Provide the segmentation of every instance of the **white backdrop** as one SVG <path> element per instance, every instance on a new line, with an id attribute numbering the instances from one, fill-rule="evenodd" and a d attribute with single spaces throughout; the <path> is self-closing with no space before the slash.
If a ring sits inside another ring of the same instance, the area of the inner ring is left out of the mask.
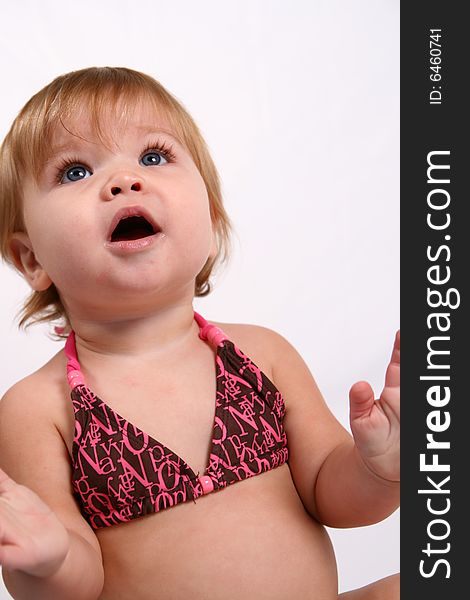
<path id="1" fill-rule="evenodd" d="M 210 320 L 261 324 L 278 331 L 293 343 L 309 365 L 334 414 L 348 428 L 348 390 L 359 379 L 369 380 L 379 395 L 399 318 L 399 0 L 305 0 L 297 2 L 248 0 L 228 3 L 212 0 L 136 3 L 131 0 L 64 2 L 57 0 L 18 0 L 0 6 L 0 61 L 3 84 L 0 102 L 0 134 L 3 138 L 16 114 L 30 96 L 59 74 L 88 66 L 125 66 L 149 73 L 163 83 L 186 106 L 203 131 L 221 175 L 227 209 L 236 227 L 232 261 L 216 280 L 216 288 L 208 298 L 195 300 L 194 307 Z M 365 528 L 330 531 L 337 555 L 341 591 L 359 586 L 399 570 L 399 516 L 397 512 L 382 523 Z M 0 265 L 0 316 L 1 356 L 0 394 L 20 378 L 42 365 L 61 346 L 47 338 L 47 327 L 36 326 L 26 334 L 18 331 L 13 318 L 27 292 L 26 284 L 11 269 Z M 0 583 L 0 599 L 11 598 Z"/>

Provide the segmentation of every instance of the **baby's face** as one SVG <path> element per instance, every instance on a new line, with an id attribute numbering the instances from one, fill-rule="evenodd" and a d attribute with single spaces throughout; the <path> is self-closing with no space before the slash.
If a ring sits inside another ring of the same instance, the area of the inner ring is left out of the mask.
<path id="1" fill-rule="evenodd" d="M 171 131 L 169 124 L 157 116 L 153 107 L 142 105 L 135 110 L 126 127 L 117 128 L 111 114 L 100 125 L 112 142 L 109 149 L 94 136 L 86 114 L 77 114 L 73 121 L 66 121 L 67 128 L 58 125 L 51 145 L 58 150 L 44 168 L 39 182 L 27 179 L 24 191 L 24 222 L 34 255 L 44 278 L 35 278 L 43 288 L 49 280 L 55 284 L 70 315 L 76 314 L 83 318 L 145 311 L 164 298 L 168 300 L 179 294 L 193 295 L 195 278 L 208 258 L 215 250 L 207 193 L 204 182 L 189 153 Z M 84 139 L 72 135 L 67 129 L 77 133 Z"/>

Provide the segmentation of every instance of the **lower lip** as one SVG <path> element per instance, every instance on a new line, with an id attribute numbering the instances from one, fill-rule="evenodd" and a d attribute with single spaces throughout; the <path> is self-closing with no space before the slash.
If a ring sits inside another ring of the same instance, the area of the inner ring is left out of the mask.
<path id="1" fill-rule="evenodd" d="M 108 248 L 121 254 L 124 254 L 136 252 L 146 249 L 154 245 L 156 242 L 165 237 L 165 235 L 161 232 L 156 232 L 158 233 L 146 237 L 133 240 L 124 240 L 113 242 L 109 241 L 104 245 Z"/>

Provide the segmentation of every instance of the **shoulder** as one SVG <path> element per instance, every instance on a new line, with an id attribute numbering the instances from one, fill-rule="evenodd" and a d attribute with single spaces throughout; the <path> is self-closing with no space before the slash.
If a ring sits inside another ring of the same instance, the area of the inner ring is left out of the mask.
<path id="1" fill-rule="evenodd" d="M 65 357 L 62 350 L 41 367 L 32 373 L 26 376 L 9 388 L 1 400 L 1 404 L 8 403 L 15 401 L 19 402 L 24 397 L 36 396 L 45 392 L 49 393 L 55 388 L 60 387 L 62 383 L 66 382 L 65 374 L 66 370 L 66 366 Z"/>
<path id="2" fill-rule="evenodd" d="M 51 377 L 54 368 L 48 363 L 42 368 L 20 380 L 8 389 L 0 401 L 0 454 L 2 466 L 10 475 L 20 483 L 29 482 L 31 477 L 32 464 L 42 456 L 46 449 L 59 448 L 63 446 L 56 422 L 56 412 L 58 393 Z"/>
<path id="3" fill-rule="evenodd" d="M 34 427 L 45 427 L 55 431 L 59 430 L 58 423 L 62 420 L 61 411 L 65 410 L 64 400 L 67 396 L 67 381 L 65 375 L 65 359 L 60 351 L 49 361 L 39 369 L 20 380 L 7 390 L 0 400 L 0 431 L 3 436 L 18 435 L 20 429 L 25 432 Z"/>
<path id="4" fill-rule="evenodd" d="M 286 353 L 297 353 L 295 349 L 286 338 L 276 331 L 267 327 L 254 324 L 230 323 L 224 323 L 209 321 L 221 329 L 238 348 L 248 356 L 256 365 L 262 369 L 269 378 L 273 380 L 277 366 L 282 356 Z"/>
<path id="5" fill-rule="evenodd" d="M 312 411 L 329 419 L 331 414 L 328 409 L 309 366 L 294 345 L 283 335 L 271 328 L 250 324 L 214 323 L 225 332 L 231 340 L 261 368 L 282 394 L 288 412 L 292 415 L 297 413 L 300 419 L 304 418 L 305 411 Z"/>
<path id="6" fill-rule="evenodd" d="M 297 352 L 293 345 L 280 333 L 270 328 L 254 324 L 228 323 L 211 322 L 225 332 L 230 339 L 243 350 L 242 346 L 249 346 L 256 351 L 263 351 L 271 356 L 272 359 L 277 358 L 286 352 L 297 354 Z"/>

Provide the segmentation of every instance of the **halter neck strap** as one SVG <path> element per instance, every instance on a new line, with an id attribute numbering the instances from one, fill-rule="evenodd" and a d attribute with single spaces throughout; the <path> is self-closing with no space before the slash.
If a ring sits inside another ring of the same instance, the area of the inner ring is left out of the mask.
<path id="1" fill-rule="evenodd" d="M 67 379 L 72 390 L 79 385 L 86 385 L 77 356 L 75 337 L 75 332 L 72 330 L 68 336 L 65 345 L 64 350 L 67 360 Z M 210 345 L 214 347 L 221 346 L 228 337 L 220 328 L 207 322 L 200 314 L 194 311 L 194 318 L 198 324 L 199 328 L 199 338 L 205 341 L 208 341 Z"/>

